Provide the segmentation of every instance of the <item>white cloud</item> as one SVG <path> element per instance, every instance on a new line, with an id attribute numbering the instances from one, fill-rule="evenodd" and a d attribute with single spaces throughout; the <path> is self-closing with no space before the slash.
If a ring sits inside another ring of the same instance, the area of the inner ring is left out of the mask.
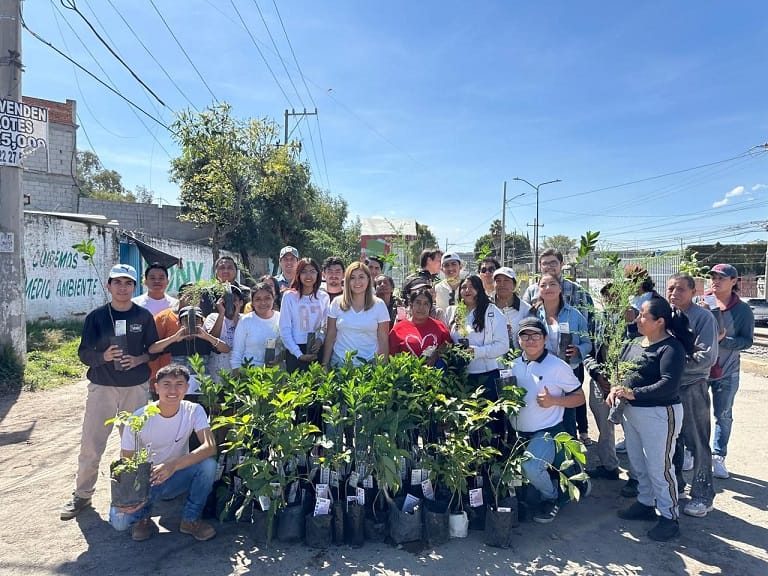
<path id="1" fill-rule="evenodd" d="M 752 186 L 751 190 L 754 191 L 756 191 L 762 189 L 768 189 L 768 184 L 757 184 L 753 186 Z"/>
<path id="2" fill-rule="evenodd" d="M 720 200 L 714 202 L 712 205 L 713 208 L 718 208 L 728 204 L 730 198 L 736 197 L 742 195 L 746 188 L 741 185 L 734 188 L 725 194 L 724 198 Z"/>

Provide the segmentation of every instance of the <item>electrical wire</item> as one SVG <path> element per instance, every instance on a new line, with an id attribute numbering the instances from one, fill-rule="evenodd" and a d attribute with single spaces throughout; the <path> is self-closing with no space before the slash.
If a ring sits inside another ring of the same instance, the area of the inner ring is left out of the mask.
<path id="1" fill-rule="evenodd" d="M 195 105 L 155 56 L 153 52 L 148 48 L 138 35 L 134 29 L 111 0 L 107 0 L 108 3 L 113 9 L 149 56 L 157 65 L 175 88 L 194 110 L 199 111 Z"/>
<path id="2" fill-rule="evenodd" d="M 125 101 L 131 106 L 142 113 L 155 122 L 164 128 L 170 133 L 173 133 L 170 127 L 148 112 L 117 90 L 102 80 L 92 72 L 48 41 L 43 38 L 38 34 L 29 28 L 22 16 L 21 19 L 22 27 L 37 40 L 51 49 L 87 74 L 110 91 Z"/>
<path id="3" fill-rule="evenodd" d="M 189 63 L 195 71 L 202 82 L 216 103 L 219 102 L 212 90 L 199 70 L 192 60 L 159 10 L 153 0 L 149 0 L 151 5 L 165 26 L 166 28 Z"/>
<path id="4" fill-rule="evenodd" d="M 73 11 L 84 21 L 98 39 L 117 60 L 123 65 L 139 84 L 145 88 L 163 107 L 168 107 L 160 98 L 133 70 L 117 53 L 103 37 L 99 33 L 91 23 L 80 10 L 76 6 L 75 0 L 60 0 L 63 7 Z"/>

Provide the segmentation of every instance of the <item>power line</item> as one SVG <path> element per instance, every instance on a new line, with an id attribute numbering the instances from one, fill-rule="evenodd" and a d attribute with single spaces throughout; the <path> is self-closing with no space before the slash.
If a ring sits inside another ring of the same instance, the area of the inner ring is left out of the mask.
<path id="1" fill-rule="evenodd" d="M 293 107 L 290 99 L 278 79 L 269 63 L 264 55 L 255 38 L 246 23 L 236 5 L 234 0 L 230 0 L 231 4 L 237 15 L 243 27 L 247 33 L 253 44 L 256 48 L 260 56 L 278 87 L 288 103 Z"/>
<path id="2" fill-rule="evenodd" d="M 88 54 L 93 60 L 112 85 L 117 89 L 117 85 L 104 68 L 68 20 L 64 16 L 60 11 L 59 14 L 71 31 L 81 44 Z M 131 111 L 153 139 L 163 150 L 169 158 L 172 158 L 170 154 L 158 140 L 155 133 L 151 131 L 142 118 L 131 108 Z M 149 99 L 150 104 L 155 105 L 157 114 L 159 111 L 153 101 Z M 59 8 L 53 3 L 54 8 L 59 12 Z"/>
<path id="3" fill-rule="evenodd" d="M 148 0 L 161 20 L 183 54 L 196 73 L 212 97 L 214 101 L 218 103 L 218 100 L 203 76 L 186 51 L 165 19 L 155 4 L 154 0 Z"/>
<path id="4" fill-rule="evenodd" d="M 128 71 L 162 106 L 167 107 L 167 106 L 159 97 L 131 68 L 102 37 L 88 19 L 80 12 L 75 3 L 75 0 L 60 0 L 63 7 L 71 10 L 78 14 L 99 40 L 107 49 Z"/>
<path id="5" fill-rule="evenodd" d="M 110 91 L 125 101 L 134 108 L 138 110 L 171 133 L 174 133 L 167 125 L 135 103 L 116 89 L 106 83 L 93 73 L 75 60 L 63 52 L 51 43 L 43 38 L 28 27 L 22 16 L 21 21 L 23 28 L 36 39 L 76 66 Z"/>
<path id="6" fill-rule="evenodd" d="M 119 11 L 111 0 L 107 0 L 107 1 L 136 39 L 150 57 L 158 66 L 162 71 L 171 83 L 186 101 L 197 111 L 198 111 L 195 105 L 179 86 L 173 78 L 157 59 L 154 54 L 144 43 L 120 11 Z"/>

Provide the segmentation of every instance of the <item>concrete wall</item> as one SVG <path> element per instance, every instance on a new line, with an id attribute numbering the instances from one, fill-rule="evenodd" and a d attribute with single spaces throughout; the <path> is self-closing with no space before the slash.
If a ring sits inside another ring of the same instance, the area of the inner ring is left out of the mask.
<path id="1" fill-rule="evenodd" d="M 76 164 L 76 117 L 75 102 L 69 99 L 64 103 L 25 97 L 23 102 L 47 108 L 49 113 L 48 134 L 48 147 L 38 149 L 23 158 L 23 193 L 29 197 L 27 209 L 44 211 L 77 212 L 77 204 L 78 190 L 75 184 Z"/>
<path id="2" fill-rule="evenodd" d="M 113 265 L 121 261 L 121 243 L 127 242 L 126 237 L 116 227 L 87 224 L 49 215 L 25 213 L 25 291 L 27 320 L 49 319 L 60 320 L 84 317 L 89 312 L 107 301 L 104 284 Z M 212 250 L 208 246 L 141 235 L 141 240 L 160 250 L 182 258 L 184 266 L 171 268 L 169 292 L 175 293 L 179 285 L 188 281 L 195 282 L 212 278 L 213 262 Z M 91 237 L 96 244 L 95 266 L 84 260 L 72 246 Z M 135 266 L 141 275 L 146 264 L 140 258 L 136 245 L 122 251 L 133 255 L 122 261 Z"/>
<path id="3" fill-rule="evenodd" d="M 173 238 L 177 240 L 207 244 L 211 235 L 210 227 L 197 228 L 191 223 L 178 220 L 182 208 L 177 206 L 135 203 L 81 198 L 77 212 L 83 214 L 102 215 L 118 221 L 121 229 L 134 231 L 154 237 Z"/>

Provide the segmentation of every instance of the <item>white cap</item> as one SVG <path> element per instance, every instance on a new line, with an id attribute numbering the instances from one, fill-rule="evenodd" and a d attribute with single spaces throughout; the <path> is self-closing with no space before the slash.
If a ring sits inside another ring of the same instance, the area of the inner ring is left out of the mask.
<path id="1" fill-rule="evenodd" d="M 494 280 L 498 275 L 503 275 L 511 279 L 516 280 L 516 275 L 514 270 L 510 267 L 501 267 L 494 271 L 493 276 Z"/>
<path id="2" fill-rule="evenodd" d="M 111 268 L 109 275 L 109 279 L 112 279 L 122 277 L 130 278 L 135 282 L 137 282 L 137 273 L 135 269 L 130 265 L 121 263 L 116 265 Z"/>

